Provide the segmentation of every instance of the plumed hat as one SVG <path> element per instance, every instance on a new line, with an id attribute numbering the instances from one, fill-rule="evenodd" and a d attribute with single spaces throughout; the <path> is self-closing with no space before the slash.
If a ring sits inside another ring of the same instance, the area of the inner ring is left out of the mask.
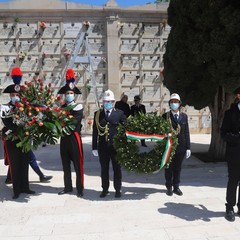
<path id="1" fill-rule="evenodd" d="M 72 69 L 68 69 L 66 72 L 66 82 L 65 86 L 62 87 L 58 92 L 58 94 L 64 94 L 68 91 L 72 91 L 76 94 L 81 94 L 81 91 L 76 87 L 74 83 L 75 83 L 75 75 L 73 70 Z"/>
<path id="2" fill-rule="evenodd" d="M 22 73 L 19 67 L 16 67 L 12 69 L 11 76 L 14 83 L 15 84 L 12 84 L 8 86 L 4 89 L 3 93 L 19 93 L 21 89 L 20 84 L 20 83 L 22 79 Z"/>

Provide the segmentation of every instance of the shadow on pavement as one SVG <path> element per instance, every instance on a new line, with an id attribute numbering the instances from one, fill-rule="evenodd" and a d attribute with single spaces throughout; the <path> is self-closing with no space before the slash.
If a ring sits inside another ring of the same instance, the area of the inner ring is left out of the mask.
<path id="1" fill-rule="evenodd" d="M 178 203 L 168 202 L 163 205 L 167 206 L 164 208 L 160 208 L 158 209 L 159 213 L 164 214 L 172 215 L 187 221 L 192 221 L 201 220 L 206 222 L 210 222 L 212 217 L 213 218 L 222 217 L 224 216 L 224 212 L 216 212 L 209 210 L 204 206 L 200 204 L 200 205 L 187 204 L 183 203 Z"/>

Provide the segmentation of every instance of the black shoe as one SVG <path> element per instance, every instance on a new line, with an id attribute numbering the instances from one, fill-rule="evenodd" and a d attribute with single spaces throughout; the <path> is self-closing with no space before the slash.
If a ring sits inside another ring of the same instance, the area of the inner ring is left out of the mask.
<path id="1" fill-rule="evenodd" d="M 182 191 L 178 188 L 174 188 L 173 193 L 175 193 L 177 195 L 182 196 L 183 195 Z"/>
<path id="2" fill-rule="evenodd" d="M 52 180 L 52 176 L 48 176 L 42 175 L 44 176 L 40 177 L 40 182 L 48 182 L 51 178 Z"/>
<path id="3" fill-rule="evenodd" d="M 12 180 L 7 178 L 5 181 L 5 184 L 12 184 Z"/>
<path id="4" fill-rule="evenodd" d="M 16 199 L 19 198 L 19 194 L 14 194 L 12 198 L 12 199 Z"/>
<path id="5" fill-rule="evenodd" d="M 227 220 L 231 222 L 235 221 L 235 217 L 234 212 L 233 210 L 227 210 L 226 213 L 225 217 L 226 219 Z"/>
<path id="6" fill-rule="evenodd" d="M 102 191 L 99 197 L 101 198 L 105 198 L 109 193 L 109 191 L 104 191 L 106 190 Z"/>
<path id="7" fill-rule="evenodd" d="M 83 195 L 83 191 L 78 191 L 77 196 L 78 198 L 82 198 L 84 194 Z"/>
<path id="8" fill-rule="evenodd" d="M 143 144 L 140 146 L 146 147 L 148 146 L 144 143 L 145 144 Z"/>
<path id="9" fill-rule="evenodd" d="M 36 192 L 29 189 L 30 190 L 24 190 L 20 192 L 22 193 L 31 194 L 35 194 Z"/>
<path id="10" fill-rule="evenodd" d="M 172 188 L 167 188 L 167 192 L 165 193 L 169 196 L 172 196 L 173 194 Z"/>
<path id="11" fill-rule="evenodd" d="M 121 191 L 116 191 L 115 194 L 115 198 L 121 198 Z"/>
<path id="12" fill-rule="evenodd" d="M 62 195 L 73 191 L 74 190 L 66 190 L 64 189 L 58 193 L 58 195 Z"/>

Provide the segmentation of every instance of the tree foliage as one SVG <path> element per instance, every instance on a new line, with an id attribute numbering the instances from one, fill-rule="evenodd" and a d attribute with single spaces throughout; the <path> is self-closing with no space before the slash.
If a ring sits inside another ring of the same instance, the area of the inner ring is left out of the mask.
<path id="1" fill-rule="evenodd" d="M 168 22 L 171 27 L 171 31 L 168 40 L 164 57 L 164 83 L 171 92 L 178 92 L 181 96 L 183 102 L 193 106 L 198 109 L 208 106 L 214 102 L 214 99 L 220 87 L 227 92 L 231 92 L 240 85 L 240 29 L 239 25 L 240 21 L 240 1 L 236 0 L 172 0 L 169 5 L 168 14 Z"/>

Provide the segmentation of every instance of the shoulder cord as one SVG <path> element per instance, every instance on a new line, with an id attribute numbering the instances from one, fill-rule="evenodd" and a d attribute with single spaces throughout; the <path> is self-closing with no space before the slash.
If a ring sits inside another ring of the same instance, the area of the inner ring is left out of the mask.
<path id="1" fill-rule="evenodd" d="M 180 127 L 179 123 L 177 123 L 177 127 L 176 130 L 173 128 L 172 123 L 170 116 L 170 111 L 166 113 L 166 116 L 167 120 L 171 125 L 172 131 L 175 131 L 177 135 L 179 134 L 181 130 L 181 125 Z"/>
<path id="2" fill-rule="evenodd" d="M 101 136 L 107 135 L 106 136 L 107 138 L 108 130 L 109 130 L 108 123 L 104 126 L 104 127 L 100 125 L 99 120 L 101 110 L 98 110 L 96 114 L 95 120 L 97 129 L 98 131 L 98 135 Z"/>

